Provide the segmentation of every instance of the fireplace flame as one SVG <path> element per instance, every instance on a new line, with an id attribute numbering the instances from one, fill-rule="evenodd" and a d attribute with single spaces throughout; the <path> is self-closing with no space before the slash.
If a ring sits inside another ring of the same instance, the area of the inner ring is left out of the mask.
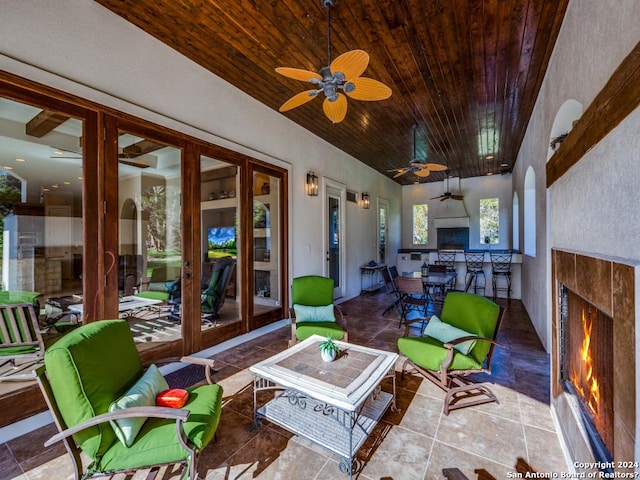
<path id="1" fill-rule="evenodd" d="M 593 318 L 588 318 L 588 314 L 583 309 L 582 314 L 583 337 L 582 344 L 580 351 L 580 358 L 583 362 L 580 366 L 580 372 L 573 372 L 574 380 L 574 384 L 582 397 L 592 412 L 597 415 L 597 409 L 600 396 L 598 379 L 593 374 L 593 362 L 590 349 L 591 337 L 593 326 Z M 595 311 L 593 316 L 595 318 Z"/>

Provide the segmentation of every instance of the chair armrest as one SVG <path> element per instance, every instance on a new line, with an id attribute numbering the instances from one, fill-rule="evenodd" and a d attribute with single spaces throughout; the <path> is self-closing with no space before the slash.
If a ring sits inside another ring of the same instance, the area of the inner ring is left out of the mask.
<path id="1" fill-rule="evenodd" d="M 341 307 L 337 305 L 334 305 L 334 315 L 336 319 L 336 323 L 346 331 L 347 331 L 347 326 L 348 314 L 342 311 Z"/>
<path id="2" fill-rule="evenodd" d="M 443 344 L 444 347 L 451 349 L 456 345 L 472 340 L 481 341 L 486 341 L 494 344 L 497 346 L 503 346 L 502 344 L 492 339 L 488 338 L 471 335 L 462 337 L 455 339 Z"/>
<path id="3" fill-rule="evenodd" d="M 180 358 L 180 362 L 189 364 L 194 365 L 202 365 L 205 369 L 205 375 L 207 383 L 211 385 L 215 383 L 211 377 L 214 372 L 213 368 L 215 363 L 214 359 L 189 356 L 184 356 Z"/>
<path id="4" fill-rule="evenodd" d="M 423 318 L 414 318 L 416 319 L 405 321 L 404 323 L 405 327 L 404 334 L 403 336 L 408 337 L 409 335 L 409 330 L 410 326 L 417 323 L 421 323 L 425 321 Z M 428 317 L 430 318 L 426 320 L 426 324 L 427 323 L 431 317 Z"/>
<path id="5" fill-rule="evenodd" d="M 179 422 L 185 422 L 190 414 L 189 410 L 164 407 L 147 406 L 143 407 L 133 407 L 106 413 L 99 415 L 56 434 L 43 444 L 47 447 L 57 442 L 88 428 L 110 421 L 127 418 L 146 417 L 173 419 Z"/>

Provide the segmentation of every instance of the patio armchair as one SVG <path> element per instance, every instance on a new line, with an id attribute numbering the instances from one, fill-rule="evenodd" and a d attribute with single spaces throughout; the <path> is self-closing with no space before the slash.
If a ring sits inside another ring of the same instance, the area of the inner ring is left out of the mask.
<path id="1" fill-rule="evenodd" d="M 188 400 L 182 408 L 155 407 L 156 394 L 169 387 L 155 365 L 144 370 L 128 324 L 123 320 L 104 320 L 87 324 L 72 331 L 60 339 L 46 351 L 44 365 L 36 370 L 37 380 L 59 432 L 46 442 L 45 447 L 62 440 L 71 459 L 76 479 L 138 470 L 179 463 L 186 465 L 182 477 L 196 480 L 198 455 L 214 437 L 221 414 L 222 387 L 209 384 L 188 388 Z M 184 361 L 211 367 L 212 360 L 183 357 Z M 81 453 L 92 462 L 85 467 Z"/>
<path id="2" fill-rule="evenodd" d="M 43 359 L 45 349 L 36 312 L 32 302 L 28 303 L 8 304 L 0 304 L 0 366 L 9 363 L 22 372 L 29 366 L 34 365 Z M 32 373 L 12 373 L 11 371 L 0 376 L 0 381 L 28 381 L 33 379 Z"/>
<path id="3" fill-rule="evenodd" d="M 420 337 L 411 337 L 405 336 L 398 339 L 398 349 L 405 358 L 402 367 L 402 375 L 409 369 L 424 377 L 446 392 L 443 409 L 446 416 L 452 410 L 480 404 L 498 401 L 490 389 L 480 383 L 475 383 L 467 377 L 475 373 L 491 373 L 491 362 L 496 344 L 500 345 L 496 340 L 498 332 L 505 310 L 485 297 L 463 292 L 449 292 L 445 299 L 440 317 L 432 316 Z"/>
<path id="4" fill-rule="evenodd" d="M 333 279 L 313 275 L 294 278 L 292 284 L 292 305 L 290 309 L 291 335 L 290 346 L 315 334 L 340 340 L 348 341 L 347 316 L 338 306 L 333 305 L 334 283 Z"/>

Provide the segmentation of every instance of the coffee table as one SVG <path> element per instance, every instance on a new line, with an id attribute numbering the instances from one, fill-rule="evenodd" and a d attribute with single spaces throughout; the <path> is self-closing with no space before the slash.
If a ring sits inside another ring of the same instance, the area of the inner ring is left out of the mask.
<path id="1" fill-rule="evenodd" d="M 389 406 L 395 411 L 395 377 L 394 366 L 399 354 L 337 341 L 342 353 L 332 362 L 322 362 L 317 345 L 325 338 L 314 335 L 286 350 L 250 367 L 250 371 L 254 374 L 254 421 L 250 429 L 260 425 L 264 418 L 337 454 L 341 459 L 339 466 L 341 473 L 352 477 L 355 470 L 353 463 L 357 452 Z M 257 406 L 257 393 L 266 390 L 277 391 L 275 397 L 262 406 Z M 381 384 L 385 378 L 391 378 L 392 392 L 382 391 Z"/>

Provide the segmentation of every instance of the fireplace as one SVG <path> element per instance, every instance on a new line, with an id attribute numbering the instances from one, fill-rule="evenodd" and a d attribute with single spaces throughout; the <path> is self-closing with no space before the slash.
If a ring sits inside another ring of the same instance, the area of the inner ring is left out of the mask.
<path id="1" fill-rule="evenodd" d="M 552 249 L 552 271 L 555 296 L 553 304 L 552 327 L 552 391 L 551 406 L 561 440 L 569 458 L 569 464 L 579 472 L 609 471 L 634 473 L 633 462 L 637 461 L 635 441 L 636 427 L 636 301 L 635 296 L 639 265 L 619 259 Z"/>
<path id="2" fill-rule="evenodd" d="M 586 300 L 560 284 L 559 290 L 560 313 L 560 377 L 565 390 L 576 399 L 584 427 L 597 462 L 603 464 L 611 462 L 614 449 L 613 382 L 613 319 Z"/>

